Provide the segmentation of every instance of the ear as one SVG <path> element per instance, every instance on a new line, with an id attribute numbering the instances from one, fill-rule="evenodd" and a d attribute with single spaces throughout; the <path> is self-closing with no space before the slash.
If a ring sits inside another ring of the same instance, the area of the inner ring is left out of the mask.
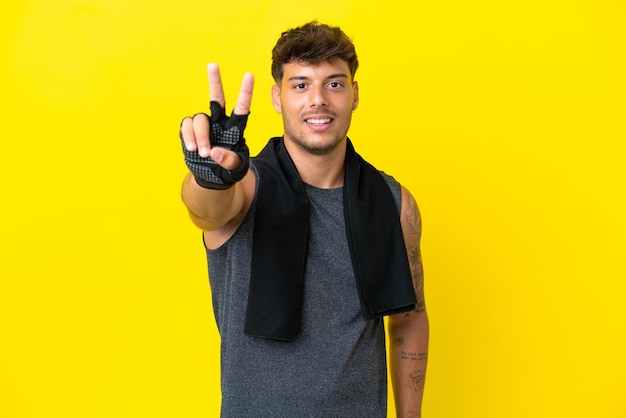
<path id="1" fill-rule="evenodd" d="M 357 81 L 354 81 L 353 84 L 353 94 L 354 98 L 353 107 L 352 111 L 355 111 L 357 109 L 359 101 L 359 96 L 358 92 L 359 90 Z"/>
<path id="2" fill-rule="evenodd" d="M 272 99 L 272 103 L 274 108 L 277 113 L 281 114 L 282 112 L 282 106 L 280 96 L 280 89 L 277 85 L 273 85 L 271 91 Z"/>

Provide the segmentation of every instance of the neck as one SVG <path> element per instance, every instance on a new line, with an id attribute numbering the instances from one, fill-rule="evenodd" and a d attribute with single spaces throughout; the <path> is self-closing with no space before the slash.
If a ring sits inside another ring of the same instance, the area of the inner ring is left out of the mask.
<path id="1" fill-rule="evenodd" d="M 326 189 L 335 188 L 343 186 L 344 178 L 344 169 L 346 149 L 346 139 L 339 143 L 333 150 L 323 154 L 314 154 L 304 149 L 293 142 L 285 138 L 285 146 L 303 182 L 318 188 Z"/>

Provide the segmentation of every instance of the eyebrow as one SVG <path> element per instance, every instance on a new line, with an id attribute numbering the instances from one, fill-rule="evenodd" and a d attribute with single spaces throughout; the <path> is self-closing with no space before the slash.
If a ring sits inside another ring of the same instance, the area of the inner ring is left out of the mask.
<path id="1" fill-rule="evenodd" d="M 337 74 L 333 74 L 326 77 L 325 80 L 339 78 L 348 79 L 348 78 L 347 74 L 343 73 L 335 73 Z M 301 81 L 310 79 L 310 77 L 296 75 L 289 78 L 288 81 Z"/>

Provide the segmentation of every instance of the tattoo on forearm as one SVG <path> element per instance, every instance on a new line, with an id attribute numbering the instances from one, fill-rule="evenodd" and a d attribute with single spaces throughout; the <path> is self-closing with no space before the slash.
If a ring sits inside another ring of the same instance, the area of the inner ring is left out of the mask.
<path id="1" fill-rule="evenodd" d="M 421 361 L 426 362 L 428 358 L 428 353 L 422 352 L 409 352 L 402 350 L 400 350 L 400 358 L 404 360 L 419 361 Z"/>
<path id="2" fill-rule="evenodd" d="M 425 375 L 423 371 L 418 370 L 414 372 L 409 374 L 409 385 L 410 389 L 416 392 L 422 391 L 424 387 Z"/>
<path id="3" fill-rule="evenodd" d="M 400 346 L 404 344 L 405 340 L 405 338 L 399 337 L 393 339 L 393 344 L 396 346 Z"/>
<path id="4" fill-rule="evenodd" d="M 423 269 L 419 245 L 421 233 L 421 222 L 417 206 L 412 198 L 407 201 L 406 218 L 406 222 L 409 227 L 409 231 L 407 231 L 406 238 L 407 253 L 415 292 L 417 300 L 415 311 L 419 312 L 423 312 L 425 308 L 423 284 Z"/>

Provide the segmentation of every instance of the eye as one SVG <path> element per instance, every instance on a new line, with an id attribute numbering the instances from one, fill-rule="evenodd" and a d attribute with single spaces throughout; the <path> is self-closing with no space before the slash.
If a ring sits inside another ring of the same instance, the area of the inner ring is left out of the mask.
<path id="1" fill-rule="evenodd" d="M 337 81 L 332 81 L 327 85 L 331 88 L 336 89 L 341 87 L 344 85 L 341 82 Z"/>
<path id="2" fill-rule="evenodd" d="M 298 83 L 293 86 L 294 89 L 298 90 L 306 88 L 306 84 L 304 83 Z"/>

